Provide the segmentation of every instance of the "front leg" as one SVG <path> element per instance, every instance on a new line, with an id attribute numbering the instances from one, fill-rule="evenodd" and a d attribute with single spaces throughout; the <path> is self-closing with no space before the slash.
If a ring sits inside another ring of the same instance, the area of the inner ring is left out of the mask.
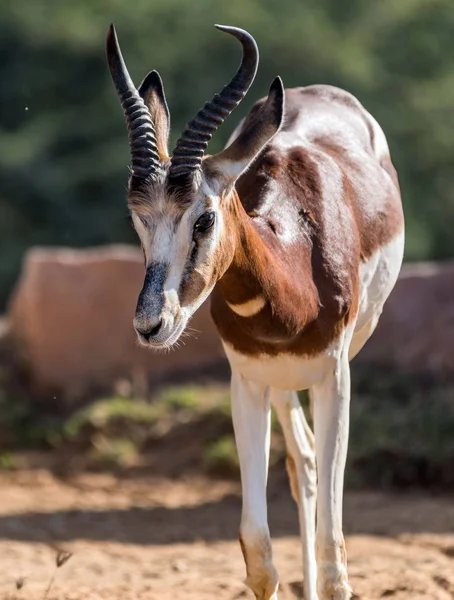
<path id="1" fill-rule="evenodd" d="M 270 409 L 269 388 L 252 383 L 234 371 L 232 375 L 231 395 L 233 423 L 240 465 L 243 500 L 240 533 L 240 542 L 246 565 L 247 575 L 246 583 L 252 590 L 258 600 L 277 600 L 278 575 L 272 562 L 272 550 L 267 518 L 266 489 L 270 439 Z"/>
<path id="2" fill-rule="evenodd" d="M 319 600 L 348 600 L 351 596 L 351 589 L 348 583 L 345 545 L 342 530 L 342 514 L 343 484 L 348 442 L 349 424 L 350 377 L 348 350 L 343 350 L 332 371 L 321 384 L 312 388 L 318 481 L 316 549 L 318 570 L 317 585 Z"/>

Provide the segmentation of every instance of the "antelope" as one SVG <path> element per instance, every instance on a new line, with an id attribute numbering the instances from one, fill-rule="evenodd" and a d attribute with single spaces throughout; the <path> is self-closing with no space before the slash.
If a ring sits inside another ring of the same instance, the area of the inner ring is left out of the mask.
<path id="1" fill-rule="evenodd" d="M 106 42 L 109 69 L 125 115 L 131 153 L 131 167 L 127 195 L 128 205 L 145 257 L 146 272 L 133 323 L 140 343 L 152 349 L 168 348 L 177 342 L 194 312 L 211 295 L 211 312 L 231 367 L 231 409 L 241 473 L 242 507 L 239 539 L 246 565 L 247 583 L 258 600 L 277 600 L 278 575 L 274 566 L 267 517 L 266 491 L 270 437 L 270 409 L 274 406 L 288 447 L 286 463 L 293 497 L 297 504 L 303 553 L 304 591 L 306 600 L 350 599 L 342 523 L 343 482 L 349 432 L 350 362 L 373 333 L 386 300 L 396 282 L 403 258 L 404 225 L 398 180 L 382 128 L 353 95 L 325 84 L 284 90 L 280 77 L 273 80 L 267 97 L 258 101 L 234 132 L 225 149 L 214 155 L 204 155 L 212 134 L 243 99 L 255 77 L 259 55 L 255 39 L 241 28 L 216 26 L 240 41 L 243 57 L 236 75 L 187 125 L 170 157 L 167 149 L 170 121 L 162 80 L 156 70 L 149 73 L 137 89 L 130 78 L 112 24 Z M 309 427 L 296 391 L 308 389 L 315 430 Z"/>

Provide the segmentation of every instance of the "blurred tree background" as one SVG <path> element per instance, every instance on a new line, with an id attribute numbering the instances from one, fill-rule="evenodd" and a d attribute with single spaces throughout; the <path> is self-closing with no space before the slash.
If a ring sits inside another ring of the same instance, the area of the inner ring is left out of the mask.
<path id="1" fill-rule="evenodd" d="M 105 65 L 104 40 L 108 24 L 114 20 L 128 67 L 137 86 L 149 70 L 156 68 L 163 77 L 172 116 L 172 142 L 201 105 L 228 80 L 239 62 L 239 44 L 213 28 L 213 23 L 237 25 L 249 30 L 256 38 L 262 55 L 258 76 L 246 100 L 216 136 L 210 149 L 218 151 L 240 118 L 267 89 L 276 74 L 282 75 L 286 87 L 323 83 L 334 84 L 354 93 L 384 128 L 400 178 L 407 222 L 407 260 L 443 259 L 454 255 L 454 51 L 454 5 L 451 0 L 348 0 L 289 0 L 279 4 L 274 0 L 231 0 L 227 2 L 168 0 L 75 0 L 69 3 L 58 0 L 3 0 L 0 6 L 0 206 L 0 302 L 3 306 L 18 272 L 23 252 L 32 244 L 84 246 L 123 241 L 135 242 L 124 199 L 129 157 L 123 116 Z"/>

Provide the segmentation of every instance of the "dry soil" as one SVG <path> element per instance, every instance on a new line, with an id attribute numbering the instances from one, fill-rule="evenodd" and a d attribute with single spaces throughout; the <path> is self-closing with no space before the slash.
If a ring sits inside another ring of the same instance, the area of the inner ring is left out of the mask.
<path id="1" fill-rule="evenodd" d="M 57 570 L 48 598 L 85 599 L 233 600 L 253 597 L 242 582 L 244 567 L 237 537 L 240 508 L 238 483 L 193 478 L 188 480 L 118 478 L 109 474 L 82 474 L 63 481 L 45 470 L 36 469 L 0 474 L 0 598 L 42 599 L 55 567 L 56 553 L 63 551 L 72 553 L 71 558 Z M 351 582 L 357 599 L 391 598 L 395 600 L 446 600 L 454 598 L 454 504 L 451 498 L 415 494 L 347 493 L 345 500 L 345 525 Z M 269 508 L 275 560 L 281 579 L 280 599 L 301 598 L 301 563 L 296 513 L 286 485 L 280 477 L 269 485 Z"/>

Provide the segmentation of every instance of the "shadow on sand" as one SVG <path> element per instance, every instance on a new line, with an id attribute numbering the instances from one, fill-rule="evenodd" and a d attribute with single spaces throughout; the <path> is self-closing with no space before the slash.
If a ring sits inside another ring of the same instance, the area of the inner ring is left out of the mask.
<path id="1" fill-rule="evenodd" d="M 163 506 L 134 506 L 123 509 L 60 510 L 52 512 L 28 512 L 0 517 L 0 539 L 51 543 L 81 539 L 139 544 L 159 544 L 188 543 L 198 540 L 214 541 L 236 539 L 241 511 L 241 500 L 238 495 L 229 494 L 216 501 L 174 508 Z M 454 503 L 451 498 L 422 496 L 412 493 L 396 495 L 372 492 L 350 493 L 345 496 L 344 529 L 347 534 L 367 534 L 396 536 L 403 533 L 454 533 Z M 269 521 L 272 538 L 298 535 L 297 512 L 287 487 L 269 482 Z"/>

